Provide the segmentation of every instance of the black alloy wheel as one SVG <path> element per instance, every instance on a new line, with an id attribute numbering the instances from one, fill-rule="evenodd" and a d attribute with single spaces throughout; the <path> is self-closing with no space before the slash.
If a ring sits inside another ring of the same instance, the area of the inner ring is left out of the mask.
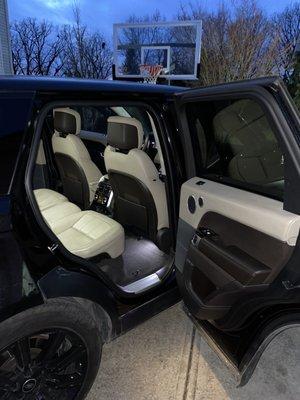
<path id="1" fill-rule="evenodd" d="M 101 329 L 103 321 L 96 319 L 91 307 L 72 298 L 58 298 L 49 300 L 44 304 L 31 308 L 12 317 L 0 323 L 0 400 L 83 400 L 90 390 L 98 371 L 101 359 L 102 341 Z"/>
<path id="2" fill-rule="evenodd" d="M 0 356 L 0 398 L 4 400 L 23 400 L 27 399 L 42 400 L 50 400 L 54 399 L 67 400 L 73 400 L 79 391 L 84 381 L 86 374 L 88 361 L 87 350 L 83 342 L 76 334 L 60 329 L 54 329 L 54 330 L 41 332 L 23 338 L 11 344 L 1 351 Z"/>

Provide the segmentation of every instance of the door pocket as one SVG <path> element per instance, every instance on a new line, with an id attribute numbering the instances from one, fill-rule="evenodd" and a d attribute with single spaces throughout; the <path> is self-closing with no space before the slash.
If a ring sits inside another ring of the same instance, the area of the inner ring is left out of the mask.
<path id="1" fill-rule="evenodd" d="M 228 299 L 225 303 L 223 298 L 225 294 L 238 292 L 241 288 L 241 285 L 231 276 L 223 270 L 215 263 L 206 256 L 195 246 L 191 243 L 184 268 L 184 281 L 190 297 L 194 305 L 193 309 L 198 318 L 204 319 L 208 316 L 213 319 L 217 319 L 223 317 L 229 309 Z"/>
<path id="2" fill-rule="evenodd" d="M 227 247 L 211 239 L 203 238 L 199 242 L 199 250 L 210 260 L 221 267 L 222 269 L 236 280 L 244 285 L 263 283 L 271 271 L 270 268 L 265 265 L 236 246 L 231 245 Z"/>
<path id="3" fill-rule="evenodd" d="M 184 277 L 185 285 L 192 300 L 191 305 L 196 316 L 201 319 L 218 319 L 224 317 L 232 305 L 242 294 L 246 295 L 254 291 L 264 290 L 267 286 L 263 284 L 272 270 L 240 249 L 234 246 L 225 247 L 216 234 L 212 238 L 208 238 L 195 234 L 190 243 L 190 244 L 184 268 Z M 197 235 L 199 240 L 194 240 Z"/>

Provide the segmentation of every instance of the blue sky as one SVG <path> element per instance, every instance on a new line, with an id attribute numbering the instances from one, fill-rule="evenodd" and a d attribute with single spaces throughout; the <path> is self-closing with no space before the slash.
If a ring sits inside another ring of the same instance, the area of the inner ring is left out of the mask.
<path id="1" fill-rule="evenodd" d="M 92 30 L 98 29 L 103 32 L 109 40 L 112 33 L 112 24 L 115 22 L 125 22 L 128 17 L 132 14 L 141 15 L 152 13 L 157 9 L 169 20 L 174 19 L 176 12 L 181 4 L 189 3 L 189 0 L 78 0 L 76 1 L 80 8 L 83 22 Z M 10 20 L 12 21 L 28 17 L 35 17 L 38 19 L 47 19 L 55 24 L 72 23 L 72 8 L 75 0 L 7 0 L 8 2 Z M 258 4 L 264 8 L 269 13 L 279 11 L 293 2 L 290 0 L 258 0 Z M 216 9 L 221 0 L 198 0 L 197 3 L 209 9 Z M 228 4 L 232 5 L 235 0 L 227 0 Z"/>

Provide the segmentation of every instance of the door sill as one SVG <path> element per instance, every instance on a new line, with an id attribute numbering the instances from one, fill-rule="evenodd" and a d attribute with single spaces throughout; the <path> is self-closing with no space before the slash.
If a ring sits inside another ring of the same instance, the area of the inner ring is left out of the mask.
<path id="1" fill-rule="evenodd" d="M 209 334 L 208 330 L 206 330 L 204 326 L 195 318 L 193 316 L 184 305 L 183 310 L 190 319 L 200 334 L 208 344 L 230 371 L 239 386 L 241 381 L 241 375 L 236 364 L 229 356 L 219 345 L 212 335 Z M 208 323 L 207 321 L 204 322 Z"/>

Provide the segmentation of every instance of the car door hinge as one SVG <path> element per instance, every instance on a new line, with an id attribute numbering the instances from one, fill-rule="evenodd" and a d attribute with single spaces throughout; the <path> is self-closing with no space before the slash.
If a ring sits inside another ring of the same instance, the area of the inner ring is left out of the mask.
<path id="1" fill-rule="evenodd" d="M 51 253 L 54 254 L 55 254 L 56 249 L 57 251 L 58 245 L 57 243 L 54 243 L 50 246 L 48 246 L 48 251 L 49 249 Z"/>

